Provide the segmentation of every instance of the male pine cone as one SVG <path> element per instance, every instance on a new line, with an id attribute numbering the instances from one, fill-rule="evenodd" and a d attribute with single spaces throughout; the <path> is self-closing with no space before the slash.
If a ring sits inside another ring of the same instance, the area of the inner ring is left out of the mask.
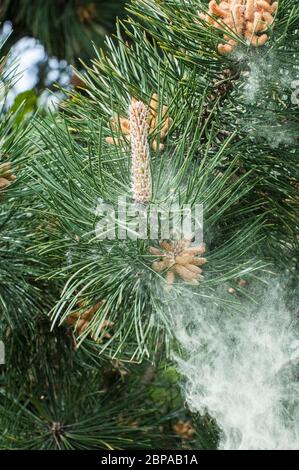
<path id="1" fill-rule="evenodd" d="M 16 177 L 13 173 L 12 175 L 11 164 L 10 162 L 6 162 L 1 164 L 0 165 L 0 191 L 8 187 L 12 182 L 16 180 Z"/>
<path id="2" fill-rule="evenodd" d="M 132 157 L 132 191 L 135 202 L 145 204 L 150 201 L 152 194 L 152 184 L 150 170 L 148 136 L 147 113 L 148 111 L 146 105 L 142 102 L 133 99 L 129 109 L 130 131 L 130 137 Z"/>

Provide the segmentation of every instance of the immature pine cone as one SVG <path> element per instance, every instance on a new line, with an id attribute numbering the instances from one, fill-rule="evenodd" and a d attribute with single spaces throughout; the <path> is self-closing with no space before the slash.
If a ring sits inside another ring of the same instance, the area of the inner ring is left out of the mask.
<path id="1" fill-rule="evenodd" d="M 178 435 L 183 439 L 188 440 L 193 438 L 196 433 L 196 431 L 192 425 L 190 421 L 183 421 L 181 420 L 175 423 L 174 423 L 172 427 L 174 432 Z"/>
<path id="2" fill-rule="evenodd" d="M 198 267 L 206 263 L 206 258 L 197 258 L 197 256 L 203 254 L 206 248 L 202 245 L 190 247 L 192 241 L 184 239 L 184 240 L 168 242 L 164 241 L 159 241 L 159 244 L 162 250 L 154 247 L 149 247 L 149 252 L 154 255 L 161 257 L 160 261 L 155 261 L 152 265 L 153 270 L 160 273 L 161 272 L 166 271 L 166 290 L 170 291 L 173 285 L 176 275 L 177 275 L 186 282 L 194 284 L 198 284 L 198 282 L 201 278 L 202 269 Z"/>
<path id="3" fill-rule="evenodd" d="M 11 164 L 10 162 L 6 162 L 1 164 L 0 165 L 0 191 L 8 187 L 12 182 L 16 180 L 16 176 L 12 174 L 11 168 Z"/>
<path id="4" fill-rule="evenodd" d="M 132 100 L 129 111 L 130 127 L 130 135 L 132 158 L 132 191 L 135 202 L 145 204 L 149 202 L 151 198 L 151 179 L 149 157 L 148 131 L 147 128 L 147 108 L 144 102 Z"/>
<path id="5" fill-rule="evenodd" d="M 274 20 L 273 15 L 276 11 L 278 6 L 278 2 L 270 0 L 227 0 L 217 3 L 216 0 L 209 1 L 209 14 L 204 14 L 200 13 L 199 16 L 210 24 L 217 28 L 226 28 L 238 36 L 247 40 L 252 46 L 263 46 L 268 39 L 268 35 L 265 33 L 272 24 Z M 219 44 L 218 51 L 222 54 L 226 54 L 232 52 L 238 44 L 237 40 L 233 39 L 230 35 L 224 33 L 225 44 Z M 258 33 L 264 33 L 259 36 Z M 212 18 L 217 16 L 217 19 Z"/>
<path id="6" fill-rule="evenodd" d="M 96 14 L 96 7 L 95 3 L 88 3 L 90 4 L 79 6 L 77 9 L 77 14 L 81 23 L 91 23 L 93 20 Z"/>
<path id="7" fill-rule="evenodd" d="M 160 138 L 159 148 L 158 145 L 158 139 L 156 138 L 153 140 L 152 145 L 153 150 L 159 149 L 161 152 L 164 148 L 163 140 L 165 139 L 169 131 L 173 124 L 173 119 L 167 116 L 168 112 L 168 106 L 163 105 L 161 114 L 162 114 L 161 118 L 162 124 L 159 123 L 159 101 L 158 94 L 154 93 L 151 98 L 148 111 L 146 120 L 147 122 L 149 136 L 150 135 L 155 132 L 160 124 L 159 138 Z M 130 123 L 129 119 L 122 117 L 117 117 L 115 118 L 111 118 L 110 122 L 111 128 L 115 131 L 121 132 L 125 138 L 127 135 L 129 139 L 130 135 Z M 119 139 L 112 137 L 106 137 L 106 142 L 110 144 L 118 145 L 125 140 L 123 138 Z"/>
<path id="8" fill-rule="evenodd" d="M 74 330 L 80 335 L 88 328 L 93 317 L 96 312 L 101 308 L 105 301 L 104 300 L 88 308 L 84 311 L 81 311 L 85 308 L 85 303 L 79 300 L 78 304 L 79 308 L 69 315 L 66 320 L 68 324 L 74 326 Z M 101 332 L 106 328 L 112 327 L 114 323 L 109 321 L 105 320 L 101 326 Z M 105 338 L 110 339 L 111 337 L 110 333 L 106 332 L 104 336 Z M 91 334 L 91 338 L 97 341 L 95 337 Z"/>

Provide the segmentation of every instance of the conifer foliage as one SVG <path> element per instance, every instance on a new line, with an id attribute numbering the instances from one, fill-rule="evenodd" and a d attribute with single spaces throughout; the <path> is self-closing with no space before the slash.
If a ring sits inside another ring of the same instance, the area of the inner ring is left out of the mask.
<path id="1" fill-rule="evenodd" d="M 122 16 L 123 8 L 125 4 L 125 0 L 114 0 L 113 2 L 105 0 L 45 0 L 2 0 L 0 7 L 0 21 L 12 21 L 14 29 L 9 44 L 25 36 L 31 36 L 39 40 L 45 47 L 49 55 L 64 59 L 71 63 L 78 63 L 79 58 L 87 60 L 93 52 L 92 42 L 103 45 L 105 35 L 113 31 L 116 16 Z"/>

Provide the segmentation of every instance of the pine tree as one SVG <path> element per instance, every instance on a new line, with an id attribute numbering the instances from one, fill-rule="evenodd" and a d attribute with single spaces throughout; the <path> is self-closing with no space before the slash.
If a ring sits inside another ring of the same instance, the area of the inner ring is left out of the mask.
<path id="1" fill-rule="evenodd" d="M 1 195 L 1 261 L 0 266 L 1 338 L 5 347 L 5 364 L 1 365 L 1 384 L 0 415 L 2 430 L 0 445 L 1 449 L 103 449 L 196 447 L 201 446 L 212 447 L 216 445 L 217 435 L 212 422 L 194 417 L 184 408 L 177 384 L 177 373 L 170 367 L 166 368 L 165 358 L 157 359 L 154 367 L 149 360 L 140 365 L 111 358 L 109 354 L 99 360 L 94 341 L 77 348 L 76 328 L 72 331 L 78 311 L 74 313 L 62 328 L 51 329 L 49 313 L 58 300 L 63 283 L 49 280 L 48 269 L 56 263 L 48 256 L 36 254 L 36 246 L 43 246 L 47 231 L 55 230 L 56 219 L 45 219 L 45 207 L 40 197 L 41 189 L 33 172 L 32 162 L 37 156 L 38 148 L 32 143 L 40 139 L 39 134 L 24 110 L 25 103 L 7 110 L 7 95 L 13 82 L 13 72 L 1 67 L 1 94 L 3 98 L 1 114 Z M 123 403 L 129 404 L 124 410 Z"/>
<path id="2" fill-rule="evenodd" d="M 224 318 L 237 318 L 261 302 L 272 279 L 281 279 L 285 298 L 295 318 L 295 287 L 298 277 L 298 122 L 298 103 L 290 98 L 299 68 L 299 8 L 292 0 L 227 2 L 184 0 L 132 0 L 128 6 L 129 16 L 125 22 L 118 22 L 116 38 L 106 40 L 106 51 L 99 51 L 84 75 L 77 74 L 85 83 L 84 94 L 73 89 L 57 111 L 46 116 L 38 116 L 12 130 L 9 113 L 3 118 L 1 130 L 9 157 L 2 167 L 7 174 L 18 173 L 18 179 L 5 187 L 1 228 L 5 244 L 0 271 L 2 305 L 9 363 L 3 373 L 0 416 L 5 430 L 1 444 L 2 448 L 174 448 L 216 448 L 219 430 L 212 417 L 192 415 L 183 406 L 177 386 L 179 378 L 173 367 L 173 357 L 185 358 L 186 353 L 180 341 L 180 333 L 192 340 L 191 332 L 196 330 L 193 312 L 181 332 L 180 314 L 194 302 Z M 103 206 L 115 208 L 123 197 L 137 206 L 146 220 L 151 203 L 158 207 L 203 205 L 204 245 L 187 236 L 183 239 L 135 239 L 133 215 L 127 226 L 130 235 L 123 239 L 115 235 L 115 217 L 105 219 L 105 234 L 99 232 Z M 12 280 L 5 298 L 7 265 Z M 11 237 L 12 230 L 20 239 L 17 244 Z"/>

